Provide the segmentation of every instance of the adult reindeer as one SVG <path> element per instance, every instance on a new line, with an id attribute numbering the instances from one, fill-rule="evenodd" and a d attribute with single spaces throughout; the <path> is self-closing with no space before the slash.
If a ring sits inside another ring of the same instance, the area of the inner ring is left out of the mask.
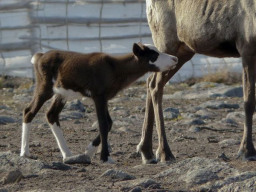
<path id="1" fill-rule="evenodd" d="M 174 156 L 171 151 L 167 142 L 164 125 L 162 109 L 162 104 L 163 90 L 164 86 L 182 66 L 186 62 L 192 58 L 196 53 L 217 57 L 242 57 L 243 71 L 244 104 L 245 114 L 244 131 L 238 154 L 238 156 L 244 158 L 252 160 L 256 160 L 256 153 L 252 139 L 252 118 L 255 107 L 255 83 L 256 45 L 256 0 L 146 0 L 147 8 L 147 16 L 153 39 L 155 45 L 160 51 L 177 56 L 179 60 L 177 67 L 167 72 L 156 73 L 150 76 L 147 81 L 147 96 L 145 117 L 142 132 L 142 137 L 137 149 L 142 155 L 143 163 L 152 163 L 154 159 L 152 148 L 152 132 L 154 121 L 156 122 L 159 144 L 156 154 L 156 158 L 162 162 L 174 159 Z"/>

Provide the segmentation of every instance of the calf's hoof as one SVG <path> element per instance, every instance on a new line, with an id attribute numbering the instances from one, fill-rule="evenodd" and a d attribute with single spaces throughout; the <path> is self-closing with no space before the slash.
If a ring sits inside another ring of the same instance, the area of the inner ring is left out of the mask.
<path id="1" fill-rule="evenodd" d="M 249 155 L 246 153 L 242 151 L 239 151 L 236 159 L 240 159 L 244 161 L 256 161 L 256 154 L 253 154 Z"/>
<path id="2" fill-rule="evenodd" d="M 90 164 L 91 162 L 91 160 L 89 156 L 84 154 L 79 154 L 81 155 L 78 155 L 67 157 L 64 159 L 63 160 L 64 163 L 67 164 Z"/>
<path id="3" fill-rule="evenodd" d="M 26 154 L 21 155 L 23 154 L 20 154 L 20 157 L 31 159 L 36 160 L 39 158 L 36 156 L 34 156 L 30 154 L 29 155 L 27 154 L 25 155 Z"/>
<path id="4" fill-rule="evenodd" d="M 115 164 L 115 162 L 109 155 L 106 161 L 102 160 L 101 161 L 105 164 Z"/>

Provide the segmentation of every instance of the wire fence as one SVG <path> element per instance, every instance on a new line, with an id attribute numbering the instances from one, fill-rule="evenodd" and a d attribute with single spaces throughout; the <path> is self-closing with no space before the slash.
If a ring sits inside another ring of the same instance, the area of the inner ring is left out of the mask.
<path id="1" fill-rule="evenodd" d="M 45 52 L 51 49 L 58 49 L 69 50 L 87 53 L 92 52 L 101 51 L 114 54 L 123 54 L 131 51 L 132 45 L 135 42 L 152 43 L 151 34 L 147 23 L 146 14 L 146 6 L 144 0 L 21 0 L 0 0 L 0 74 L 18 76 L 33 77 L 33 69 L 30 60 L 31 56 L 36 52 L 41 51 Z M 241 69 L 241 61 L 238 59 L 217 59 L 200 55 L 196 55 L 192 60 L 187 63 L 173 79 L 176 81 L 180 81 L 190 77 L 197 76 L 217 70 L 219 67 L 226 68 L 228 67 L 236 71 Z"/>

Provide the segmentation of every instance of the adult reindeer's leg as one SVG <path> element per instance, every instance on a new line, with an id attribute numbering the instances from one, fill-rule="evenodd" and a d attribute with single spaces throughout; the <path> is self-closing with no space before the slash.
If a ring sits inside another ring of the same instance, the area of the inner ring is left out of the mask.
<path id="1" fill-rule="evenodd" d="M 179 61 L 176 67 L 168 72 L 162 73 L 155 73 L 148 79 L 147 84 L 147 95 L 146 108 L 144 122 L 142 130 L 142 137 L 140 143 L 137 147 L 141 153 L 143 158 L 143 163 L 152 163 L 153 156 L 152 147 L 152 135 L 154 120 L 155 118 L 156 123 L 159 141 L 159 145 L 156 156 L 162 161 L 166 161 L 170 160 L 174 158 L 173 154 L 172 154 L 167 141 L 165 132 L 163 116 L 162 107 L 162 102 L 163 90 L 164 86 L 183 65 L 183 64 L 189 60 L 193 57 L 194 53 L 188 53 L 183 51 L 177 54 Z"/>
<path id="2" fill-rule="evenodd" d="M 142 130 L 142 134 L 140 143 L 137 146 L 137 152 L 140 152 L 142 157 L 142 162 L 143 164 L 156 163 L 153 152 L 152 147 L 152 136 L 154 121 L 154 113 L 152 100 L 150 92 L 150 86 L 154 85 L 155 83 L 156 74 L 152 74 L 147 80 L 147 94 L 146 105 L 145 116 L 143 125 Z"/>
<path id="3" fill-rule="evenodd" d="M 252 119 L 255 108 L 255 76 L 254 71 L 255 73 L 256 56 L 247 56 L 247 55 L 242 57 L 243 67 L 243 77 L 244 105 L 245 115 L 244 130 L 243 137 L 241 142 L 239 151 L 238 155 L 243 158 L 245 158 L 251 160 L 256 160 L 256 151 L 253 144 L 252 137 Z"/>

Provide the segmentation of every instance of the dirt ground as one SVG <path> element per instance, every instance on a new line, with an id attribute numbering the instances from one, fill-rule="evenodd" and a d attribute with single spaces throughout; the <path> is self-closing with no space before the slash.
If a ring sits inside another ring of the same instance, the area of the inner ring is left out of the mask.
<path id="1" fill-rule="evenodd" d="M 143 121 L 146 90 L 145 84 L 135 84 L 129 88 L 120 92 L 113 101 L 109 103 L 110 114 L 114 122 L 113 127 L 108 139 L 112 149 L 111 155 L 117 164 L 112 165 L 106 164 L 102 164 L 99 159 L 99 154 L 96 154 L 89 165 L 72 165 L 72 169 L 68 170 L 48 170 L 46 174 L 41 174 L 33 177 L 25 177 L 19 182 L 3 186 L 14 191 L 79 191 L 79 186 L 82 191 L 120 191 L 121 189 L 116 183 L 115 179 L 108 179 L 99 176 L 109 169 L 115 169 L 124 171 L 138 178 L 146 178 L 165 170 L 171 165 L 162 164 L 150 165 L 141 167 L 141 157 L 136 154 L 136 146 L 140 140 Z M 203 157 L 215 159 L 223 153 L 229 158 L 228 163 L 239 170 L 244 171 L 256 170 L 256 163 L 238 160 L 236 157 L 239 145 L 234 145 L 227 148 L 221 148 L 218 143 L 219 140 L 234 138 L 239 140 L 242 136 L 243 122 L 238 122 L 238 126 L 234 128 L 236 131 L 228 131 L 218 132 L 205 129 L 199 132 L 192 132 L 188 131 L 189 127 L 180 123 L 183 119 L 180 117 L 175 119 L 165 121 L 167 138 L 172 151 L 176 158 L 177 162 L 193 157 Z M 8 87 L 14 87 L 14 89 L 6 88 L 0 89 L 0 106 L 8 106 L 8 110 L 0 109 L 0 115 L 7 115 L 17 120 L 17 122 L 4 125 L 0 125 L 0 151 L 11 151 L 19 155 L 20 148 L 21 134 L 22 111 L 26 104 L 26 101 L 15 100 L 13 95 L 22 95 L 32 84 L 29 79 L 12 81 L 9 85 L 1 85 Z M 98 130 L 92 126 L 96 119 L 95 110 L 93 104 L 88 98 L 82 101 L 87 111 L 86 110 L 84 119 L 65 119 L 61 121 L 61 126 L 70 148 L 73 154 L 80 154 L 84 152 L 85 148 L 98 133 Z M 31 134 L 30 153 L 39 160 L 48 163 L 55 162 L 62 162 L 62 158 L 54 138 L 46 122 L 44 113 L 51 103 L 47 103 L 40 111 L 34 120 Z M 164 100 L 163 108 L 171 107 L 179 109 L 180 113 L 187 113 L 192 108 L 207 100 L 208 99 L 194 99 L 188 100 L 177 99 L 173 100 Z M 160 186 L 153 186 L 146 191 L 182 191 L 183 187 L 175 184 L 169 183 L 159 179 Z M 220 122 L 231 110 L 221 109 L 216 110 L 212 109 L 214 116 L 209 122 Z M 178 90 L 186 89 L 188 85 L 180 84 L 174 85 L 166 85 L 165 94 L 170 94 Z M 220 98 L 223 100 L 240 105 L 239 111 L 243 110 L 242 98 Z M 155 152 L 158 143 L 156 130 L 154 130 L 153 147 Z M 29 92 L 27 99 L 31 98 L 33 92 Z M 225 130 L 225 125 L 218 124 Z"/>

